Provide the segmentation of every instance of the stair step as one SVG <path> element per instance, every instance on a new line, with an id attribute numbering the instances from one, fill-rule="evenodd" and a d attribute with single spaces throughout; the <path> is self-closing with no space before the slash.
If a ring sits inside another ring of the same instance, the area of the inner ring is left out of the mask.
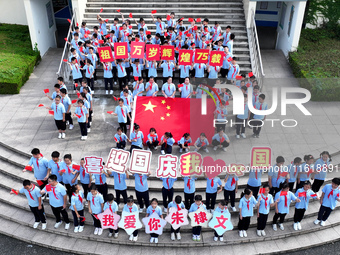
<path id="1" fill-rule="evenodd" d="M 170 10 L 176 13 L 175 19 L 184 15 L 192 17 L 199 17 L 200 15 L 205 16 L 207 11 L 214 11 L 217 13 L 221 12 L 226 13 L 231 13 L 239 12 L 244 13 L 243 8 L 239 7 L 216 7 L 218 6 L 210 7 L 206 7 L 202 6 L 198 7 L 196 6 L 194 9 L 194 12 L 191 12 L 193 10 L 192 6 L 190 7 L 185 7 L 181 6 L 179 7 L 175 7 Z M 125 14 L 131 12 L 140 15 L 140 13 L 148 13 L 150 16 L 151 10 L 150 12 L 150 7 L 135 7 L 134 5 L 131 7 L 126 7 L 128 6 L 119 7 L 120 11 Z M 169 8 L 162 4 L 162 6 L 157 8 L 157 13 L 153 16 L 157 16 L 166 17 L 169 13 Z M 85 9 L 85 13 L 96 12 L 94 13 L 99 13 L 101 9 L 101 6 L 95 7 L 90 7 L 88 3 Z M 117 8 L 105 8 L 100 15 L 107 13 L 109 13 L 120 16 L 120 14 L 116 12 Z M 190 13 L 186 12 L 190 11 Z"/>

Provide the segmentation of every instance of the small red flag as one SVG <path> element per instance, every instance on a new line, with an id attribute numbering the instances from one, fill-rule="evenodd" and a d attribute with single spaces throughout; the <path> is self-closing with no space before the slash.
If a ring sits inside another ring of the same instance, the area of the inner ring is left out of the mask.
<path id="1" fill-rule="evenodd" d="M 138 76 L 134 76 L 134 80 L 137 81 L 138 81 L 139 76 L 138 78 Z"/>
<path id="2" fill-rule="evenodd" d="M 110 19 L 106 19 L 105 22 L 107 23 L 109 20 Z"/>
<path id="3" fill-rule="evenodd" d="M 107 36 L 106 34 L 106 38 L 110 38 L 110 37 L 109 33 Z"/>
<path id="4" fill-rule="evenodd" d="M 197 18 L 196 20 L 197 22 L 201 22 L 201 18 Z"/>
<path id="5" fill-rule="evenodd" d="M 167 31 L 166 33 L 165 31 L 164 36 L 167 37 L 168 35 Z"/>
<path id="6" fill-rule="evenodd" d="M 131 12 L 129 15 L 129 18 L 133 18 L 133 16 Z"/>
<path id="7" fill-rule="evenodd" d="M 76 117 L 81 118 L 83 116 L 76 114 L 75 113 Z"/>
<path id="8" fill-rule="evenodd" d="M 103 11 L 103 8 L 101 8 L 100 13 L 104 12 Z"/>
<path id="9" fill-rule="evenodd" d="M 120 27 L 119 29 L 120 31 L 123 30 L 123 27 Z"/>
<path id="10" fill-rule="evenodd" d="M 129 29 L 132 29 L 132 25 L 129 25 Z"/>
<path id="11" fill-rule="evenodd" d="M 71 103 L 74 104 L 77 102 L 77 99 L 73 100 L 72 99 Z"/>
<path id="12" fill-rule="evenodd" d="M 253 72 L 249 72 L 248 75 L 250 77 L 254 76 L 253 75 Z"/>
<path id="13" fill-rule="evenodd" d="M 18 193 L 15 189 L 11 189 L 12 192 L 16 195 L 18 195 Z"/>
<path id="14" fill-rule="evenodd" d="M 171 18 L 170 14 L 169 16 L 168 14 L 166 19 L 169 21 Z"/>
<path id="15" fill-rule="evenodd" d="M 146 31 L 146 35 L 150 35 L 149 34 L 151 35 L 151 32 L 150 31 Z"/>
<path id="16" fill-rule="evenodd" d="M 99 32 L 102 34 L 100 35 L 103 35 L 103 31 Z"/>
<path id="17" fill-rule="evenodd" d="M 193 22 L 194 21 L 193 18 L 189 18 L 188 20 L 189 22 Z"/>
<path id="18" fill-rule="evenodd" d="M 115 11 L 119 12 L 117 13 L 120 13 L 120 9 L 119 9 Z"/>
<path id="19" fill-rule="evenodd" d="M 68 60 L 67 59 L 63 59 L 63 62 L 68 62 Z"/>
<path id="20" fill-rule="evenodd" d="M 237 80 L 242 80 L 242 76 L 238 76 L 237 74 L 236 79 Z"/>
<path id="21" fill-rule="evenodd" d="M 114 95 L 113 97 L 116 102 L 118 100 Z"/>
<path id="22" fill-rule="evenodd" d="M 44 93 L 46 94 L 49 93 L 49 89 L 44 89 Z"/>
<path id="23" fill-rule="evenodd" d="M 153 14 L 157 13 L 157 10 L 152 10 L 151 13 Z"/>
<path id="24" fill-rule="evenodd" d="M 78 92 L 77 93 L 77 97 L 79 98 L 81 94 Z"/>
<path id="25" fill-rule="evenodd" d="M 81 220 L 81 222 L 85 222 L 86 218 L 84 216 L 80 216 Z"/>
<path id="26" fill-rule="evenodd" d="M 298 197 L 306 197 L 306 192 L 299 192 L 298 195 Z"/>
<path id="27" fill-rule="evenodd" d="M 287 191 L 281 191 L 280 195 L 282 196 L 286 196 L 288 194 Z"/>
<path id="28" fill-rule="evenodd" d="M 79 23 L 77 21 L 76 26 L 79 27 Z"/>
<path id="29" fill-rule="evenodd" d="M 59 173 L 66 173 L 66 171 L 67 170 L 63 169 L 59 171 L 57 172 Z"/>
<path id="30" fill-rule="evenodd" d="M 49 109 L 49 114 L 52 115 L 54 115 L 54 111 L 50 110 Z"/>
<path id="31" fill-rule="evenodd" d="M 43 104 L 39 104 L 38 107 L 43 107 L 45 105 Z"/>
<path id="32" fill-rule="evenodd" d="M 265 188 L 260 188 L 260 189 L 259 193 L 262 194 L 264 194 L 265 190 Z"/>
<path id="33" fill-rule="evenodd" d="M 52 191 L 51 186 L 50 184 L 49 184 L 45 186 L 47 192 L 48 192 Z"/>
<path id="34" fill-rule="evenodd" d="M 108 114 L 113 114 L 115 112 L 111 111 L 107 111 Z"/>
<path id="35" fill-rule="evenodd" d="M 226 60 L 229 62 L 230 62 L 234 59 L 231 57 L 230 57 Z"/>
<path id="36" fill-rule="evenodd" d="M 179 34 L 181 37 L 183 33 L 181 32 L 179 32 Z"/>
<path id="37" fill-rule="evenodd" d="M 69 19 L 66 20 L 70 23 L 71 23 L 71 20 Z"/>
<path id="38" fill-rule="evenodd" d="M 74 164 L 73 163 L 72 168 L 76 170 L 80 170 L 80 165 L 76 165 Z"/>
<path id="39" fill-rule="evenodd" d="M 99 45 L 100 44 L 103 44 L 105 42 L 102 40 L 98 40 Z"/>
<path id="40" fill-rule="evenodd" d="M 32 166 L 25 166 L 25 170 L 30 171 L 34 170 L 33 169 Z"/>
<path id="41" fill-rule="evenodd" d="M 75 83 L 75 87 L 78 87 L 78 83 Z"/>
<path id="42" fill-rule="evenodd" d="M 183 83 L 181 84 L 180 85 L 179 83 L 178 88 L 180 88 L 184 86 Z"/>
<path id="43" fill-rule="evenodd" d="M 90 34 L 91 32 L 92 31 L 88 30 L 87 29 L 86 34 Z"/>
<path id="44" fill-rule="evenodd" d="M 194 26 L 193 30 L 196 31 L 197 30 L 197 26 Z"/>
<path id="45" fill-rule="evenodd" d="M 63 39 L 66 41 L 68 41 L 68 39 L 66 38 Z"/>

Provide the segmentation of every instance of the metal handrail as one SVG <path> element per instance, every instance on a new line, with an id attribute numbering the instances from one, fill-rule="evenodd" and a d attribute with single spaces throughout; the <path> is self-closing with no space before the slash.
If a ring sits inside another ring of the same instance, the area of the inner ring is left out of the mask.
<path id="1" fill-rule="evenodd" d="M 67 43 L 72 41 L 71 29 L 75 27 L 76 21 L 76 11 L 74 8 L 71 22 L 71 24 L 68 31 L 67 38 L 66 36 L 67 40 L 65 43 L 62 56 L 61 57 L 61 58 L 58 71 L 56 73 L 58 77 L 62 76 L 64 78 L 64 82 L 68 82 L 69 80 L 70 67 L 62 60 L 67 59 L 68 59 L 68 55 L 70 54 L 70 45 Z"/>

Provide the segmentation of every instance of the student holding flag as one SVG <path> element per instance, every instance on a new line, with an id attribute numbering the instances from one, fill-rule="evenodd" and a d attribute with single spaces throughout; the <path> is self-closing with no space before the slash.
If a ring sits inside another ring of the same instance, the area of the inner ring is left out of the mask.
<path id="1" fill-rule="evenodd" d="M 230 198 L 231 204 L 231 208 L 234 213 L 236 211 L 235 204 L 235 198 L 238 188 L 238 182 L 239 178 L 234 174 L 230 174 L 228 172 L 224 180 L 225 184 L 224 189 L 224 198 L 227 206 L 229 202 L 229 198 Z"/>
<path id="2" fill-rule="evenodd" d="M 86 140 L 87 138 L 87 125 L 88 121 L 89 113 L 87 109 L 84 105 L 84 101 L 80 99 L 79 98 L 77 102 L 78 106 L 75 111 L 74 114 L 77 118 L 81 133 L 81 140 Z"/>
<path id="3" fill-rule="evenodd" d="M 269 193 L 270 189 L 269 185 L 266 184 L 260 189 L 260 193 L 257 200 L 258 209 L 257 212 L 257 235 L 260 236 L 264 236 L 266 235 L 265 230 L 270 209 L 274 204 L 273 196 Z"/>
<path id="4" fill-rule="evenodd" d="M 101 223 L 97 216 L 99 214 L 103 212 L 104 200 L 103 196 L 99 193 L 95 184 L 92 184 L 90 191 L 87 196 L 88 206 L 89 213 L 90 213 L 93 219 L 95 228 L 94 233 L 94 235 L 101 235 L 103 231 L 101 227 Z"/>
<path id="5" fill-rule="evenodd" d="M 84 213 L 84 205 L 83 201 L 85 200 L 84 198 L 84 194 L 80 189 L 80 185 L 76 184 L 72 187 L 72 191 L 71 204 L 70 209 L 71 209 L 74 221 L 74 233 L 82 232 L 84 228 L 84 220 L 85 222 Z"/>

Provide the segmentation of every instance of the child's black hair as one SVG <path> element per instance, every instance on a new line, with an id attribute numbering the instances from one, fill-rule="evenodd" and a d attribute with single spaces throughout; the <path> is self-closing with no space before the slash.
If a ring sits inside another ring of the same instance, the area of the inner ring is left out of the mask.
<path id="1" fill-rule="evenodd" d="M 108 201 L 113 201 L 114 199 L 114 195 L 112 193 L 108 193 L 110 194 L 107 194 L 106 199 Z"/>
<path id="2" fill-rule="evenodd" d="M 60 153 L 58 151 L 54 151 L 51 153 L 51 157 L 54 158 L 59 158 L 60 157 Z"/>

